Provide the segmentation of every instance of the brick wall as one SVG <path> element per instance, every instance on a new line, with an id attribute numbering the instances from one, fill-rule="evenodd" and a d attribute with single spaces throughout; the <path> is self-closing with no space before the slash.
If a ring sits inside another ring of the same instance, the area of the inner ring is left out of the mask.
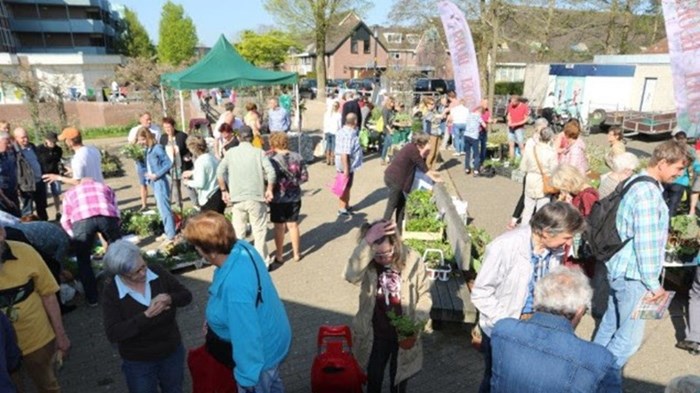
<path id="1" fill-rule="evenodd" d="M 65 106 L 69 124 L 75 125 L 81 128 L 89 128 L 113 125 L 127 125 L 137 122 L 140 112 L 151 109 L 154 119 L 158 119 L 161 113 L 154 110 L 145 103 L 115 104 L 92 102 L 66 102 Z M 7 120 L 14 126 L 31 126 L 28 104 L 6 104 L 0 106 L 0 120 Z M 40 104 L 40 111 L 43 120 L 54 123 L 58 123 L 58 117 L 54 106 L 47 104 Z M 192 113 L 198 117 L 194 110 L 185 105 L 186 117 L 190 118 Z"/>
<path id="2" fill-rule="evenodd" d="M 375 41 L 373 36 L 370 37 L 370 47 L 371 49 L 369 54 L 364 54 L 362 41 L 357 43 L 358 53 L 351 53 L 351 39 L 347 39 L 330 58 L 327 62 L 327 79 L 351 79 L 356 77 L 353 73 L 353 69 L 363 68 L 373 64 L 374 56 Z M 388 55 L 381 45 L 377 45 L 377 62 L 379 67 L 385 67 L 387 64 Z"/>

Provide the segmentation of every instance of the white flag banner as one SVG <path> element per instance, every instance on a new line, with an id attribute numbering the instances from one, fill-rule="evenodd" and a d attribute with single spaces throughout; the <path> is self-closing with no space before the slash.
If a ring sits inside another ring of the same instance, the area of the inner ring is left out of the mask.
<path id="1" fill-rule="evenodd" d="M 478 67 L 475 49 L 471 33 L 464 14 L 455 4 L 450 1 L 441 1 L 438 5 L 439 11 L 444 28 L 450 52 L 452 62 L 456 93 L 459 98 L 463 99 L 467 108 L 472 109 L 480 104 L 481 100 L 481 93 Z"/>
<path id="2" fill-rule="evenodd" d="M 677 112 L 677 119 L 679 127 L 686 132 L 689 138 L 700 137 L 700 0 L 663 0 L 662 4 L 668 41 L 670 59 L 673 78 L 674 96 Z"/>

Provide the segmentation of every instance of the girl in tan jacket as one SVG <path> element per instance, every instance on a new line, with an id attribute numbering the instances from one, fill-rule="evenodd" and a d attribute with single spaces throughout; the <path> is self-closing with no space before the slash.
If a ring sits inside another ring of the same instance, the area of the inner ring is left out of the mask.
<path id="1" fill-rule="evenodd" d="M 429 289 L 429 284 L 419 255 L 405 246 L 396 232 L 396 224 L 390 221 L 381 220 L 362 227 L 360 234 L 360 241 L 353 253 L 345 269 L 344 277 L 349 283 L 360 284 L 359 309 L 353 321 L 353 332 L 355 344 L 353 350 L 358 361 L 368 372 L 367 393 L 380 393 L 386 365 L 390 361 L 390 380 L 392 393 L 405 392 L 407 380 L 422 368 L 422 345 L 417 336 L 404 340 L 399 346 L 399 338 L 387 315 L 391 311 L 398 315 L 408 316 L 414 321 L 427 321 L 432 304 Z"/>

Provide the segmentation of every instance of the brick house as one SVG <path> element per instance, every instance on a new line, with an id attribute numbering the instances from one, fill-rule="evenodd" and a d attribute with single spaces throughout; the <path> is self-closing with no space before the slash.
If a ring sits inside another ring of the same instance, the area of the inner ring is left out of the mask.
<path id="1" fill-rule="evenodd" d="M 421 74 L 451 77 L 451 69 L 443 47 L 439 40 L 439 34 L 430 30 L 425 32 L 403 27 L 393 27 L 367 26 L 354 12 L 350 12 L 336 25 L 331 28 L 327 39 L 324 57 L 327 71 L 327 79 L 340 79 L 369 78 L 373 76 L 375 66 L 380 73 L 390 68 L 414 71 Z M 315 63 L 317 56 L 315 43 L 307 45 L 304 52 L 291 54 L 286 69 L 304 75 L 315 71 Z M 441 54 L 446 60 L 436 65 L 434 60 Z"/>

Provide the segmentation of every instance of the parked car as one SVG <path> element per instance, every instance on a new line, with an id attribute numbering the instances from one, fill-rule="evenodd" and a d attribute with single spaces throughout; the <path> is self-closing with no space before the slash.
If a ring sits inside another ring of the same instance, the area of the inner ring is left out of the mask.
<path id="1" fill-rule="evenodd" d="M 427 96 L 430 97 L 446 94 L 449 90 L 448 89 L 447 81 L 443 79 L 438 79 L 420 78 L 416 80 L 413 88 L 414 96 L 414 103 L 418 103 L 422 98 Z"/>
<path id="2" fill-rule="evenodd" d="M 370 96 L 372 93 L 374 85 L 372 79 L 351 79 L 347 84 L 347 90 L 351 90 L 363 96 Z"/>
<path id="3" fill-rule="evenodd" d="M 303 79 L 299 84 L 299 94 L 301 98 L 314 100 L 317 94 L 317 81 L 314 79 Z"/>

